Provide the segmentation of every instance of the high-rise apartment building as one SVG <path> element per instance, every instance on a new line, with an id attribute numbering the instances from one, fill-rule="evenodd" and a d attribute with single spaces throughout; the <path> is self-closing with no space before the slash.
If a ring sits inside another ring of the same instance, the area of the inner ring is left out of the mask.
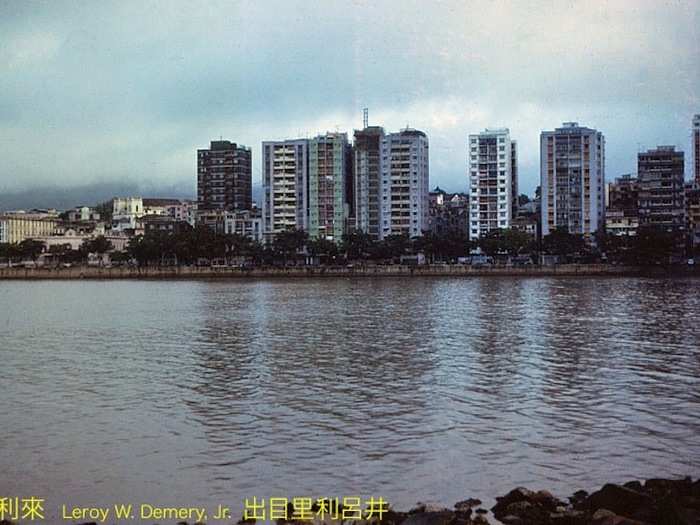
<path id="1" fill-rule="evenodd" d="M 546 235 L 558 228 L 566 228 L 570 233 L 591 235 L 604 225 L 605 209 L 604 197 L 605 177 L 605 142 L 603 134 L 597 130 L 579 126 L 576 122 L 568 122 L 553 131 L 542 131 L 540 139 L 541 198 L 541 215 L 542 235 Z"/>
<path id="2" fill-rule="evenodd" d="M 700 184 L 700 114 L 696 114 L 693 119 L 693 141 L 694 163 L 694 179 L 697 184 Z"/>
<path id="3" fill-rule="evenodd" d="M 211 141 L 210 149 L 200 149 L 197 153 L 198 191 L 197 209 L 202 212 L 214 210 L 240 211 L 250 209 L 252 205 L 252 183 L 251 150 L 245 147 L 226 140 Z"/>
<path id="4" fill-rule="evenodd" d="M 385 135 L 382 127 L 373 126 L 354 131 L 354 202 L 355 228 L 377 239 L 380 237 L 381 192 L 382 172 L 382 148 Z"/>
<path id="5" fill-rule="evenodd" d="M 470 184 L 470 213 L 469 218 L 470 238 L 477 239 L 492 230 L 510 228 L 517 211 L 517 143 L 511 140 L 508 128 L 488 129 L 478 134 L 469 135 L 468 154 L 468 169 Z"/>
<path id="6" fill-rule="evenodd" d="M 262 145 L 263 205 L 263 230 L 269 239 L 276 234 L 289 229 L 308 230 L 308 176 L 309 172 L 308 151 L 308 140 L 304 139 L 279 141 L 265 141 Z"/>
<path id="7" fill-rule="evenodd" d="M 657 146 L 659 147 L 638 154 L 638 183 L 639 227 L 655 227 L 670 231 L 677 231 L 685 229 L 684 174 L 684 152 L 676 151 L 674 146 Z"/>
<path id="8" fill-rule="evenodd" d="M 429 230 L 429 146 L 426 134 L 418 130 L 406 128 L 397 133 L 386 134 L 382 141 L 380 204 L 380 217 L 379 238 L 382 239 L 389 235 L 406 234 L 410 237 L 422 236 L 423 231 Z"/>
<path id="9" fill-rule="evenodd" d="M 349 216 L 350 208 L 348 197 L 348 177 L 352 177 L 351 170 L 352 162 L 350 149 L 346 133 L 328 133 L 309 140 L 308 229 L 310 238 L 324 238 L 336 242 L 340 242 L 346 230 L 346 223 Z"/>

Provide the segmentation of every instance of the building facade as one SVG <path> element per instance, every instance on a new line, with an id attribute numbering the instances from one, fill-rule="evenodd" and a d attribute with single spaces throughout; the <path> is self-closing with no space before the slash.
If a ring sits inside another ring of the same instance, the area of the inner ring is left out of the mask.
<path id="1" fill-rule="evenodd" d="M 351 166 L 350 151 L 346 133 L 328 133 L 309 140 L 308 211 L 308 230 L 310 238 L 321 238 L 333 241 L 337 243 L 341 241 L 345 232 L 350 210 L 347 191 L 347 182 Z"/>
<path id="2" fill-rule="evenodd" d="M 308 230 L 308 140 L 304 139 L 280 141 L 263 141 L 262 148 L 263 202 L 262 217 L 263 230 L 268 238 L 272 238 L 276 234 L 289 229 L 297 229 Z"/>
<path id="3" fill-rule="evenodd" d="M 694 181 L 698 184 L 700 184 L 700 114 L 696 114 L 693 119 L 692 127 L 693 131 L 693 139 L 692 143 L 694 160 Z"/>
<path id="4" fill-rule="evenodd" d="M 198 210 L 215 210 L 240 211 L 250 209 L 252 205 L 252 154 L 249 148 L 225 140 L 211 141 L 210 149 L 200 149 L 197 153 L 197 171 L 198 175 L 197 196 Z"/>
<path id="5" fill-rule="evenodd" d="M 449 235 L 457 235 L 468 238 L 469 233 L 469 196 L 463 193 L 457 193 L 451 194 L 446 192 L 437 186 L 434 190 L 429 193 L 429 230 L 432 234 L 440 236 Z"/>
<path id="6" fill-rule="evenodd" d="M 407 128 L 399 132 L 386 135 L 382 139 L 380 220 L 379 239 L 383 239 L 390 235 L 405 234 L 411 237 L 421 236 L 423 232 L 429 230 L 429 147 L 427 135 L 423 131 Z"/>
<path id="7" fill-rule="evenodd" d="M 384 139 L 384 128 L 377 126 L 368 126 L 361 130 L 355 130 L 354 135 L 354 200 L 355 228 L 370 235 L 374 239 L 379 239 L 381 227 L 381 193 L 382 171 L 382 151 Z"/>
<path id="8" fill-rule="evenodd" d="M 8 243 L 12 244 L 19 243 L 27 239 L 33 239 L 53 235 L 60 224 L 60 221 L 57 215 L 41 213 L 21 212 L 11 212 L 0 215 L 0 243 Z"/>
<path id="9" fill-rule="evenodd" d="M 264 238 L 263 220 L 261 212 L 256 209 L 247 211 L 226 213 L 224 230 L 226 234 L 236 234 L 258 242 L 263 242 Z"/>
<path id="10" fill-rule="evenodd" d="M 73 209 L 67 211 L 67 217 L 70 222 L 89 222 L 87 221 L 95 222 L 100 220 L 100 213 L 93 207 L 84 206 L 80 206 Z"/>
<path id="11" fill-rule="evenodd" d="M 626 174 L 618 178 L 613 182 L 606 185 L 606 200 L 605 223 L 606 231 L 613 235 L 622 235 L 631 236 L 636 235 L 639 223 L 638 199 L 639 189 L 638 179 L 630 174 Z"/>
<path id="12" fill-rule="evenodd" d="M 700 183 L 694 182 L 686 182 L 685 187 L 686 224 L 690 246 L 696 252 L 700 246 Z"/>
<path id="13" fill-rule="evenodd" d="M 604 190 L 605 186 L 605 142 L 603 134 L 597 130 L 579 126 L 576 122 L 568 122 L 553 131 L 542 131 L 540 139 L 541 199 L 541 221 L 542 235 L 546 235 L 558 228 L 565 228 L 571 233 L 589 236 L 604 226 L 605 214 Z"/>
<path id="14" fill-rule="evenodd" d="M 684 152 L 676 151 L 674 146 L 660 146 L 638 154 L 638 170 L 639 188 L 638 192 L 639 220 L 640 227 L 652 227 L 661 228 L 667 231 L 679 231 L 684 230 L 686 225 L 684 195 L 685 191 L 684 182 Z"/>
<path id="15" fill-rule="evenodd" d="M 517 144 L 510 139 L 510 134 L 507 128 L 487 129 L 482 133 L 469 135 L 468 154 L 468 166 L 470 193 L 470 238 L 477 239 L 492 230 L 510 228 L 517 211 Z"/>

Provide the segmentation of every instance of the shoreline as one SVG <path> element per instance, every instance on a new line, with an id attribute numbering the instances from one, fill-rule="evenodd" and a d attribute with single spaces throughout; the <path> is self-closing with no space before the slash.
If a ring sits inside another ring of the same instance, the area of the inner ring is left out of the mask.
<path id="1" fill-rule="evenodd" d="M 645 277 L 668 278 L 700 277 L 700 267 L 691 266 L 655 267 L 642 267 L 599 264 L 581 265 L 577 264 L 548 266 L 510 267 L 473 267 L 466 265 L 433 265 L 418 266 L 396 265 L 381 265 L 337 267 L 290 267 L 284 268 L 262 267 L 251 268 L 182 266 L 174 267 L 106 267 L 84 266 L 49 268 L 0 268 L 0 280 L 70 280 L 89 279 L 94 280 L 147 279 L 181 279 L 185 280 L 212 279 L 304 278 L 397 277 L 551 277 L 562 276 L 585 277 Z"/>
<path id="2" fill-rule="evenodd" d="M 472 497 L 455 503 L 452 509 L 427 503 L 418 503 L 416 507 L 406 512 L 394 510 L 390 506 L 383 510 L 381 516 L 339 519 L 312 517 L 302 520 L 293 520 L 294 506 L 290 502 L 287 507 L 290 519 L 280 518 L 274 521 L 278 525 L 329 525 L 333 523 L 351 525 L 487 525 L 500 523 L 507 525 L 692 525 L 700 523 L 700 479 L 693 481 L 691 477 L 680 479 L 651 478 L 642 482 L 634 480 L 621 484 L 608 483 L 598 490 L 591 493 L 579 489 L 565 500 L 559 499 L 546 490 L 532 490 L 522 487 L 517 487 L 506 494 L 495 498 L 496 504 L 488 510 L 482 506 L 482 501 Z M 240 519 L 227 515 L 222 522 L 233 525 L 252 525 L 272 522 L 268 520 Z M 0 525 L 22 525 L 30 522 L 0 519 Z M 313 516 L 319 510 L 318 501 L 309 510 Z M 80 525 L 97 525 L 96 521 L 87 521 Z M 110 523 L 125 523 L 131 520 L 110 521 Z M 177 521 L 178 525 L 187 525 L 187 521 Z M 206 523 L 197 521 L 195 525 Z M 337 512 L 343 511 L 341 505 Z"/>

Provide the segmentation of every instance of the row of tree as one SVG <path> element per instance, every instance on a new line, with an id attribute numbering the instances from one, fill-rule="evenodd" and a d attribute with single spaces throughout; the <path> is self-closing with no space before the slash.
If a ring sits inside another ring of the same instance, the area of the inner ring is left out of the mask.
<path id="1" fill-rule="evenodd" d="M 391 235 L 380 241 L 361 231 L 348 234 L 337 244 L 329 240 L 309 238 L 308 233 L 300 230 L 290 230 L 277 234 L 272 242 L 266 245 L 237 234 L 220 234 L 202 224 L 189 230 L 177 233 L 153 232 L 131 238 L 124 252 L 115 252 L 111 243 L 102 236 L 85 241 L 79 250 L 71 250 L 69 245 L 51 246 L 49 252 L 62 262 L 78 263 L 87 259 L 89 254 L 102 255 L 110 251 L 112 262 L 134 261 L 140 265 L 184 264 L 188 265 L 215 260 L 246 260 L 256 264 L 285 264 L 310 256 L 326 264 L 356 261 L 397 261 L 402 256 L 423 253 L 428 262 L 453 262 L 477 249 L 483 254 L 496 258 L 532 256 L 534 262 L 539 254 L 556 255 L 561 262 L 593 262 L 602 260 L 628 264 L 662 264 L 682 249 L 683 241 L 680 235 L 651 229 L 640 229 L 637 236 L 626 237 L 598 234 L 592 242 L 562 229 L 555 230 L 539 242 L 525 232 L 513 229 L 495 230 L 471 243 L 464 234 L 456 232 L 437 234 L 427 232 L 422 236 L 411 239 L 406 235 Z M 26 240 L 18 244 L 0 244 L 0 259 L 21 260 L 36 260 L 42 252 L 46 251 L 43 242 Z"/>

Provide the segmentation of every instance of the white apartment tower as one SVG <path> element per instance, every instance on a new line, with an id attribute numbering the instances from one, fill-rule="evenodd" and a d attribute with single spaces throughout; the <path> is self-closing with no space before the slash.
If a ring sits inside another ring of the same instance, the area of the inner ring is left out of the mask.
<path id="1" fill-rule="evenodd" d="M 605 142 L 603 134 L 597 130 L 579 126 L 576 122 L 568 122 L 553 131 L 542 131 L 540 143 L 541 191 L 541 220 L 543 237 L 559 227 L 566 228 L 570 233 L 589 235 L 594 233 L 605 224 Z"/>
<path id="2" fill-rule="evenodd" d="M 700 114 L 696 114 L 693 119 L 692 125 L 693 135 L 693 144 L 692 144 L 694 164 L 693 167 L 693 178 L 696 184 L 700 185 Z"/>
<path id="3" fill-rule="evenodd" d="M 276 234 L 289 229 L 299 229 L 308 230 L 308 141 L 304 139 L 279 141 L 266 141 L 262 143 L 263 203 L 263 230 L 268 238 L 272 238 Z"/>
<path id="4" fill-rule="evenodd" d="M 469 135 L 468 156 L 468 168 L 470 184 L 470 213 L 469 217 L 470 239 L 477 239 L 492 230 L 510 228 L 517 211 L 517 143 L 511 140 L 508 128 L 488 129 L 478 134 Z"/>
<path id="5" fill-rule="evenodd" d="M 381 175 L 379 218 L 379 239 L 396 234 L 407 234 L 411 237 L 421 236 L 423 231 L 428 229 L 429 213 L 429 146 L 426 134 L 418 130 L 407 128 L 397 133 L 391 133 L 381 137 Z"/>

